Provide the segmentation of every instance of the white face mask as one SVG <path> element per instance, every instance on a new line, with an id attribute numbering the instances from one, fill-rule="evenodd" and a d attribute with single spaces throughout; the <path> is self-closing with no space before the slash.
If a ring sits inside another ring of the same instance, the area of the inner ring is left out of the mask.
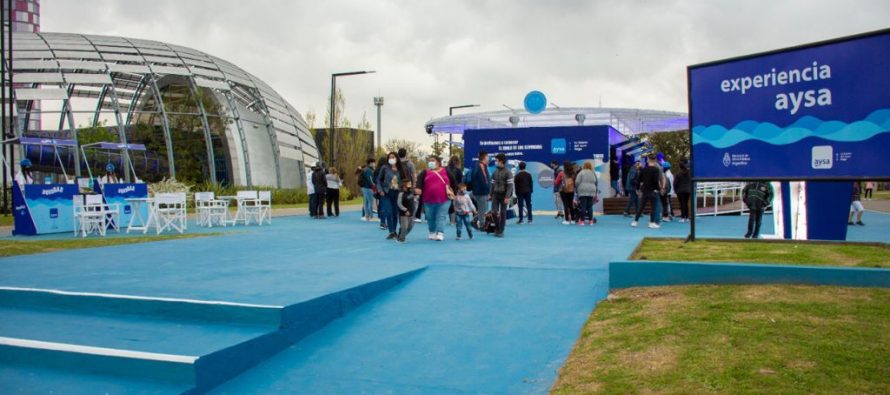
<path id="1" fill-rule="evenodd" d="M 394 158 L 390 158 L 388 161 L 389 164 L 391 165 L 395 165 L 397 162 L 398 161 Z"/>

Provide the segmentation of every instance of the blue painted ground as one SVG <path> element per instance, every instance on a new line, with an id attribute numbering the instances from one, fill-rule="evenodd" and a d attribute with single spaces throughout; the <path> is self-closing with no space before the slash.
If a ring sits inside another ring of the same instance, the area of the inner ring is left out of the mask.
<path id="1" fill-rule="evenodd" d="M 29 309 L 0 307 L 0 336 L 34 340 L 138 351 L 193 356 L 199 356 L 257 337 L 274 329 L 266 326 L 232 325 L 175 321 L 123 315 L 87 315 L 80 313 L 71 313 L 50 309 Z M 65 331 L 60 331 L 60 325 L 64 327 Z"/>
<path id="2" fill-rule="evenodd" d="M 220 393 L 458 393 L 462 392 L 543 393 L 549 388 L 596 302 L 607 294 L 607 262 L 627 257 L 643 236 L 686 236 L 689 226 L 672 222 L 657 230 L 629 227 L 629 220 L 618 216 L 601 217 L 596 227 L 563 226 L 548 217 L 539 217 L 533 226 L 509 226 L 504 240 L 478 234 L 475 240 L 454 241 L 453 227 L 448 229 L 446 242 L 427 241 L 425 224 L 418 224 L 405 246 L 383 240 L 386 233 L 348 215 L 336 220 L 315 221 L 305 217 L 276 218 L 272 227 L 243 227 L 221 236 L 62 252 L 0 259 L 0 286 L 24 287 L 277 305 L 291 304 L 425 266 L 431 267 L 412 280 L 389 291 L 249 371 L 215 389 Z M 17 366 L 0 366 L 0 391 L 21 392 L 35 381 L 34 393 L 56 385 L 78 392 L 168 392 L 171 387 L 126 382 L 125 391 L 112 379 L 81 376 Z M 743 234 L 747 217 L 701 217 L 698 222 L 699 237 L 738 237 Z M 850 228 L 850 240 L 890 242 L 890 214 L 866 213 L 867 227 Z M 61 324 L 56 333 L 35 331 L 43 339 L 89 341 L 64 332 L 70 329 Z M 176 349 L 176 339 L 169 342 L 149 349 Z M 771 220 L 766 217 L 763 233 L 771 232 Z M 0 310 L 0 321 L 14 317 Z M 99 328 L 94 335 L 103 336 L 108 329 Z M 188 346 L 183 339 L 181 351 L 201 345 Z M 190 337 L 200 337 L 201 327 Z"/>

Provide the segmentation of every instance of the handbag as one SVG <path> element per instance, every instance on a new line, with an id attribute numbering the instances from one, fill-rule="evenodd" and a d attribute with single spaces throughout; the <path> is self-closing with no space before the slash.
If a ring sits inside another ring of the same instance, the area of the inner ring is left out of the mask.
<path id="1" fill-rule="evenodd" d="M 446 188 L 446 193 L 447 197 L 449 200 L 453 200 L 455 198 L 455 194 L 449 183 L 444 180 L 444 179 L 439 172 L 433 171 L 434 174 L 442 181 Z"/>

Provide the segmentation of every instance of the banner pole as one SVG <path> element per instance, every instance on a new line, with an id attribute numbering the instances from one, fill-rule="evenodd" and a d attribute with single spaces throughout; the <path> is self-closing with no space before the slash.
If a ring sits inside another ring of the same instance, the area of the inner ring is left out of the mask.
<path id="1" fill-rule="evenodd" d="M 697 198 L 697 189 L 694 170 L 695 166 L 692 124 L 692 107 L 691 84 L 691 69 L 687 66 L 687 85 L 688 123 L 689 145 L 689 168 L 691 184 L 691 202 L 689 202 L 690 208 L 690 232 L 685 242 L 694 242 L 696 237 Z"/>

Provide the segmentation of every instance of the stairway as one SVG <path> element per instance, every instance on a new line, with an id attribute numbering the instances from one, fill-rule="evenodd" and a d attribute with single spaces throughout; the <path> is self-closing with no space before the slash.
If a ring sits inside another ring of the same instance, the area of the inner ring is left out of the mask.
<path id="1" fill-rule="evenodd" d="M 0 379 L 4 393 L 25 393 L 55 391 L 115 393 L 120 392 L 202 393 L 256 365 L 392 287 L 414 276 L 424 269 L 418 269 L 286 306 L 266 305 L 59 291 L 39 289 L 0 287 L 0 356 Z"/>

